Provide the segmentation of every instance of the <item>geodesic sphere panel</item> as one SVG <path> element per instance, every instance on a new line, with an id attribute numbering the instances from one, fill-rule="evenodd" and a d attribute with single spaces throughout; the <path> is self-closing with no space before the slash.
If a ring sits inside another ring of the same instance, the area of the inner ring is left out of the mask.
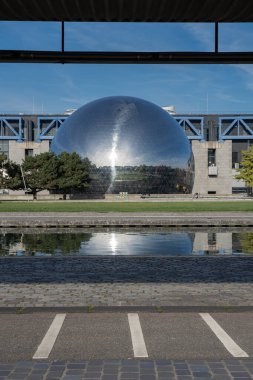
<path id="1" fill-rule="evenodd" d="M 56 154 L 63 152 L 76 152 L 83 158 L 87 158 L 92 162 L 91 175 L 91 182 L 87 192 L 97 194 L 126 192 L 130 194 L 154 194 L 187 193 L 191 192 L 194 178 L 194 162 L 190 144 L 184 132 L 177 122 L 168 113 L 158 106 L 148 101 L 132 97 L 122 96 L 114 96 L 93 101 L 83 106 L 66 119 L 54 137 L 51 148 Z"/>

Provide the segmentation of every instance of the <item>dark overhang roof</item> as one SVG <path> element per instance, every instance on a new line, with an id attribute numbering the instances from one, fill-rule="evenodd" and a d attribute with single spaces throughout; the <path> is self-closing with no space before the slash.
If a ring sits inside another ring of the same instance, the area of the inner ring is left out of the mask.
<path id="1" fill-rule="evenodd" d="M 219 40 L 218 25 L 222 22 L 253 22 L 253 0 L 0 0 L 0 21 L 61 21 L 61 51 L 0 50 L 0 62 L 63 63 L 205 63 L 253 63 L 253 52 L 219 52 Z M 90 52 L 76 51 L 78 52 L 65 51 L 65 38 L 64 25 L 66 21 L 117 22 L 214 22 L 214 51 L 210 52 Z"/>
<path id="2" fill-rule="evenodd" d="M 78 63 L 97 64 L 101 63 L 108 64 L 181 64 L 253 64 L 253 52 L 222 52 L 218 53 L 212 52 L 131 52 L 78 52 L 40 51 L 8 51 L 0 50 L 0 62 L 9 63 L 70 63 L 74 64 Z"/>
<path id="3" fill-rule="evenodd" d="M 0 0 L 0 20 L 19 21 L 102 21 L 135 22 L 253 22 L 253 0 Z"/>

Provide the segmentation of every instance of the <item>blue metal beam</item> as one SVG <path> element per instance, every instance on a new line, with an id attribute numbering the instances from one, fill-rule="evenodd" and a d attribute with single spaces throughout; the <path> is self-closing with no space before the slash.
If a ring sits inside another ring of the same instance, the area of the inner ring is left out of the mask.
<path id="1" fill-rule="evenodd" d="M 15 140 L 21 143 L 24 139 L 23 127 L 23 123 L 21 117 L 16 117 L 0 116 L 0 140 Z M 11 135 L 6 135 L 3 130 L 7 130 L 10 131 Z M 16 131 L 14 127 L 13 122 L 15 123 L 15 127 L 18 123 L 18 132 Z"/>
<path id="2" fill-rule="evenodd" d="M 243 126 L 245 130 L 247 130 L 251 136 L 252 134 L 253 136 L 253 130 L 247 125 L 243 119 L 241 119 L 240 122 Z"/>
<path id="3" fill-rule="evenodd" d="M 219 139 L 220 141 L 227 140 L 249 140 L 253 139 L 253 116 L 232 116 L 228 117 L 219 117 Z M 240 131 L 241 127 L 247 133 L 246 135 L 241 133 Z M 234 135 L 230 135 L 232 131 L 236 131 Z M 251 122 L 250 124 L 248 123 Z"/>
<path id="4" fill-rule="evenodd" d="M 174 116 L 175 119 L 184 130 L 189 140 L 199 140 L 204 141 L 204 118 L 202 117 L 196 117 L 192 116 L 188 117 L 182 116 L 183 117 Z M 192 135 L 188 134 L 186 128 L 190 129 L 191 130 L 193 134 Z"/>
<path id="5" fill-rule="evenodd" d="M 68 116 L 60 116 L 58 117 L 38 117 L 37 120 L 37 135 L 36 140 L 37 142 L 41 142 L 43 140 L 52 140 L 54 136 L 52 135 L 48 135 L 49 132 L 54 128 L 56 128 L 56 132 L 58 129 L 67 117 Z M 42 123 L 45 122 L 47 123 L 46 130 L 45 128 L 42 132 Z"/>

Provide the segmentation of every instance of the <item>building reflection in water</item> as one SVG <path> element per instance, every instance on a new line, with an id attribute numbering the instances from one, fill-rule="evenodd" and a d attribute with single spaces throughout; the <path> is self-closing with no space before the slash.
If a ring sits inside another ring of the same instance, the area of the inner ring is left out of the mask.
<path id="1" fill-rule="evenodd" d="M 232 232 L 196 232 L 195 235 L 193 247 L 193 254 L 229 254 L 233 253 Z"/>

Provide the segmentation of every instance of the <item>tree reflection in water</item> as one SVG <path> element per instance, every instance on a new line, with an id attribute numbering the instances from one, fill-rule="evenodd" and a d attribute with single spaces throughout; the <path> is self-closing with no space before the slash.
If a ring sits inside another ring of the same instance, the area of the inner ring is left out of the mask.
<path id="1" fill-rule="evenodd" d="M 1 233 L 0 236 L 0 256 L 4 256 L 9 254 L 10 248 L 11 247 L 17 247 L 20 243 L 22 240 L 22 234 L 20 233 Z"/>
<path id="2" fill-rule="evenodd" d="M 245 233 L 237 234 L 233 234 L 238 236 L 237 237 L 240 247 L 241 252 L 248 254 L 253 254 L 253 233 L 251 232 L 243 232 Z M 233 236 L 233 241 L 235 237 L 236 236 Z"/>
<path id="3" fill-rule="evenodd" d="M 0 236 L 0 255 L 2 256 L 10 254 L 15 255 L 15 254 L 19 255 L 23 253 L 23 254 L 32 256 L 38 254 L 63 255 L 74 254 L 78 253 L 82 245 L 89 241 L 93 234 L 90 233 L 66 233 L 62 234 L 56 233 L 24 234 L 18 234 L 8 233 Z"/>

